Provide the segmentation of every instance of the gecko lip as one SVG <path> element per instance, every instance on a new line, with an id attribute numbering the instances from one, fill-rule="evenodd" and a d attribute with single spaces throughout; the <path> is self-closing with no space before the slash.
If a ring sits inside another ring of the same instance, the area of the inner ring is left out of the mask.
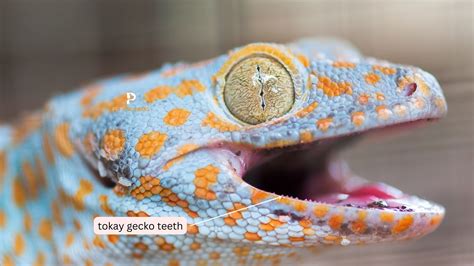
<path id="1" fill-rule="evenodd" d="M 257 189 L 298 200 L 324 203 L 339 206 L 374 209 L 390 209 L 395 211 L 408 212 L 439 210 L 439 206 L 428 202 L 415 196 L 409 195 L 387 184 L 369 181 L 352 173 L 346 163 L 334 157 L 333 153 L 348 143 L 361 137 L 365 134 L 356 134 L 317 141 L 313 143 L 284 148 L 280 148 L 258 151 L 256 157 L 259 162 L 252 165 L 244 172 L 242 179 L 247 183 Z M 392 126 L 389 131 L 423 124 L 427 119 L 403 124 Z M 383 128 L 376 130 L 370 130 L 370 133 L 385 133 Z"/>

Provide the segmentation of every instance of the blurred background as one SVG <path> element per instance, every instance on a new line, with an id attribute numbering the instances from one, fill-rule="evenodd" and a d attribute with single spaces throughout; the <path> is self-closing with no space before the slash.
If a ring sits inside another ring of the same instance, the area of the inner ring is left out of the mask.
<path id="1" fill-rule="evenodd" d="M 403 135 L 375 141 L 363 141 L 341 155 L 350 162 L 355 172 L 374 180 L 379 180 L 440 203 L 447 208 L 447 216 L 438 231 L 418 241 L 362 247 L 338 248 L 326 250 L 305 264 L 332 265 L 474 265 L 474 46 L 474 1 L 430 1 L 350 1 L 289 1 L 275 0 L 231 1 L 207 0 L 200 1 L 88 0 L 0 0 L 0 121 L 9 122 L 21 113 L 41 107 L 48 98 L 100 77 L 125 72 L 138 72 L 158 67 L 168 61 L 192 61 L 210 58 L 242 44 L 255 41 L 288 42 L 304 36 L 334 36 L 351 40 L 364 54 L 399 63 L 416 65 L 434 74 L 444 89 L 449 108 L 448 117 L 439 122 Z"/>

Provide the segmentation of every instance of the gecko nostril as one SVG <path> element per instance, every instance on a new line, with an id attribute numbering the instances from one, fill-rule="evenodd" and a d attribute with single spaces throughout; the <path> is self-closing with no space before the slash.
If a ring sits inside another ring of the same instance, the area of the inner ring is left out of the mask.
<path id="1" fill-rule="evenodd" d="M 405 96 L 410 96 L 415 92 L 417 88 L 417 84 L 415 83 L 410 83 L 408 84 L 404 87 L 403 92 Z"/>

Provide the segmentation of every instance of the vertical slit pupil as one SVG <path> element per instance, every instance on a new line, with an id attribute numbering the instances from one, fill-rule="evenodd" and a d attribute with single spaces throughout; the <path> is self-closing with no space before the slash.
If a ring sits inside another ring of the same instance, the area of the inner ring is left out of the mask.
<path id="1" fill-rule="evenodd" d="M 261 98 L 261 105 L 262 109 L 265 109 L 266 103 L 265 105 L 264 92 L 263 90 L 264 86 L 263 81 L 261 77 L 260 68 L 260 67 L 258 64 L 256 68 L 257 69 L 258 77 L 259 82 L 261 86 L 260 88 L 260 92 L 259 94 Z"/>

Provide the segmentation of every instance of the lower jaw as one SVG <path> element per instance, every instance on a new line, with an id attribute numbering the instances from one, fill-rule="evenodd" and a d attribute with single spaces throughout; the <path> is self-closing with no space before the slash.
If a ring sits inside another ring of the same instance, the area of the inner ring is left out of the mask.
<path id="1" fill-rule="evenodd" d="M 263 187 L 255 186 L 258 189 L 297 201 L 301 201 L 313 203 L 322 203 L 337 207 L 347 207 L 370 210 L 387 210 L 406 213 L 425 212 L 441 213 L 445 211 L 438 205 L 405 193 L 396 188 L 386 184 L 377 182 L 371 182 L 352 173 L 349 169 L 346 163 L 340 160 L 331 160 L 327 165 L 327 169 L 315 176 L 311 176 L 295 182 L 300 182 L 298 191 L 272 191 Z M 285 182 L 293 182 L 290 180 L 282 180 Z M 279 179 L 277 175 L 273 178 Z"/>

